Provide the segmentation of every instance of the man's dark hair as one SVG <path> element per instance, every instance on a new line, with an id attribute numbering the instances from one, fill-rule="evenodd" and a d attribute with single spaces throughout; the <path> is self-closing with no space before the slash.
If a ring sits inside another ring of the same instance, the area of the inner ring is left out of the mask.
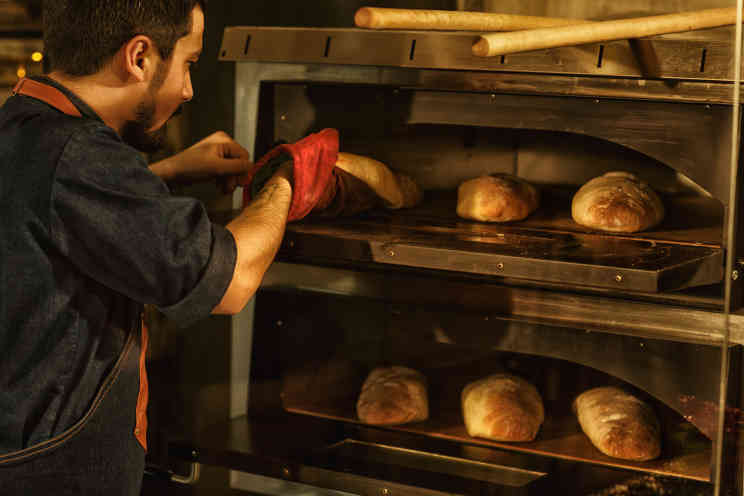
<path id="1" fill-rule="evenodd" d="M 152 39 L 162 59 L 166 60 L 170 57 L 177 41 L 190 32 L 192 25 L 191 11 L 199 4 L 206 13 L 207 0 L 44 0 L 42 12 L 44 44 L 50 70 L 59 70 L 74 76 L 82 76 L 96 73 L 111 59 L 122 46 L 135 36 L 144 35 Z"/>

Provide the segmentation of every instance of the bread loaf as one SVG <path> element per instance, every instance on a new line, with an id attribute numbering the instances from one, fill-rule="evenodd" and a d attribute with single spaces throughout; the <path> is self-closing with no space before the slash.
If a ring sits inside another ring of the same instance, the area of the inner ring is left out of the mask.
<path id="1" fill-rule="evenodd" d="M 480 221 L 495 222 L 504 222 L 524 219 L 538 207 L 539 201 L 539 195 L 534 186 L 515 176 L 504 174 L 496 174 L 476 178 L 465 181 L 458 186 L 457 214 L 461 217 Z"/>
<path id="2" fill-rule="evenodd" d="M 599 387 L 584 392 L 575 399 L 573 407 L 582 429 L 595 447 L 608 456 L 635 461 L 644 461 L 656 458 L 660 455 L 661 447 L 659 422 L 652 408 L 641 400 L 619 388 L 613 387 Z"/>
<path id="3" fill-rule="evenodd" d="M 395 425 L 426 420 L 428 416 L 427 382 L 425 376 L 416 370 L 400 366 L 380 367 L 373 370 L 365 380 L 356 405 L 357 415 L 362 422 L 374 425 Z"/>
<path id="4" fill-rule="evenodd" d="M 371 158 L 344 152 L 339 152 L 335 166 L 356 177 L 368 185 L 381 199 L 385 207 L 390 209 L 409 208 L 419 204 L 423 197 L 423 193 L 419 186 L 408 176 L 394 172 L 384 164 Z"/>
<path id="5" fill-rule="evenodd" d="M 462 411 L 467 431 L 470 436 L 502 441 L 530 441 L 535 438 L 544 420 L 544 409 L 541 396 L 534 386 L 522 378 L 508 374 L 495 374 L 466 385 L 461 394 Z"/>
<path id="6" fill-rule="evenodd" d="M 625 172 L 610 172 L 593 179 L 582 186 L 574 196 L 572 202 L 572 217 L 578 224 L 595 229 L 611 232 L 636 232 L 646 230 L 658 224 L 664 218 L 664 207 L 660 199 L 650 186 L 638 179 L 635 175 Z"/>

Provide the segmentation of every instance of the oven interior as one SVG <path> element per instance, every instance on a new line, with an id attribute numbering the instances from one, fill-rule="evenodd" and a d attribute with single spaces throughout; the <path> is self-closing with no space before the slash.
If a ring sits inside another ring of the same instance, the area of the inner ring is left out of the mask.
<path id="1" fill-rule="evenodd" d="M 659 295 L 684 291 L 699 304 L 720 305 L 724 244 L 724 203 L 680 171 L 631 148 L 588 134 L 554 130 L 530 117 L 519 123 L 518 104 L 539 108 L 541 99 L 513 103 L 511 108 L 501 108 L 478 100 L 482 95 L 451 92 L 431 97 L 430 92 L 368 85 L 296 84 L 264 84 L 260 114 L 267 117 L 257 139 L 257 150 L 266 150 L 277 140 L 293 141 L 313 131 L 332 126 L 340 131 L 342 151 L 372 157 L 413 178 L 425 190 L 424 200 L 418 207 L 393 211 L 380 208 L 353 217 L 332 219 L 312 218 L 288 227 L 280 259 L 300 262 L 384 266 L 398 270 L 419 269 L 483 276 L 546 286 L 630 294 Z M 576 224 L 571 217 L 571 197 L 587 180 L 613 170 L 628 170 L 650 184 L 663 198 L 667 215 L 662 224 L 647 232 L 619 235 L 596 232 Z M 540 208 L 524 221 L 501 224 L 478 223 L 459 218 L 455 212 L 458 185 L 466 179 L 497 172 L 514 174 L 533 183 L 540 190 Z M 495 112 L 512 114 L 511 128 L 489 118 Z M 570 103 L 578 108 L 593 104 L 579 97 Z M 565 117 L 561 129 L 570 129 L 570 115 Z M 603 128 L 614 125 L 609 119 L 596 123 Z M 546 108 L 545 119 L 556 119 Z"/>
<path id="2" fill-rule="evenodd" d="M 710 387 L 718 379 L 720 348 L 696 343 L 671 343 L 652 339 L 549 326 L 506 319 L 461 305 L 444 306 L 415 303 L 395 303 L 387 300 L 286 291 L 263 291 L 257 299 L 254 329 L 249 413 L 235 424 L 251 432 L 249 444 L 236 443 L 241 452 L 266 449 L 303 464 L 340 472 L 351 472 L 416 487 L 483 488 L 508 494 L 540 494 L 547 487 L 561 487 L 570 491 L 598 489 L 635 471 L 687 481 L 690 485 L 710 481 L 713 444 L 700 409 L 694 405 L 711 404 L 717 399 Z M 595 448 L 583 432 L 571 407 L 573 399 L 588 388 L 613 385 L 623 387 L 651 404 L 662 425 L 662 455 L 650 462 L 632 462 L 608 457 Z M 539 389 L 547 415 L 535 441 L 521 443 L 499 442 L 468 436 L 463 419 L 459 395 L 467 383 L 501 371 L 525 378 Z M 365 377 L 374 367 L 400 365 L 422 371 L 428 382 L 429 419 L 397 426 L 371 426 L 360 423 L 355 406 Z M 702 366 L 687 372 L 678 365 L 690 359 Z M 582 487 L 575 486 L 577 473 L 581 473 Z"/>

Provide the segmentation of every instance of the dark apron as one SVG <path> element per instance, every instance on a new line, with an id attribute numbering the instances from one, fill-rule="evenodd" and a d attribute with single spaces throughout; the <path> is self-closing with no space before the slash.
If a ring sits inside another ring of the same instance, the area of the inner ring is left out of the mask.
<path id="1" fill-rule="evenodd" d="M 17 452 L 0 455 L 0 496 L 25 496 L 46 495 L 59 496 L 86 495 L 139 496 L 145 464 L 146 436 L 147 421 L 146 412 L 148 389 L 145 367 L 145 354 L 148 339 L 146 327 L 142 321 L 140 334 L 136 328 L 129 331 L 124 347 L 111 372 L 107 375 L 87 412 L 77 423 L 56 437 Z M 31 80 L 21 80 L 13 92 L 40 99 L 69 115 L 81 115 L 65 95 L 53 87 Z"/>

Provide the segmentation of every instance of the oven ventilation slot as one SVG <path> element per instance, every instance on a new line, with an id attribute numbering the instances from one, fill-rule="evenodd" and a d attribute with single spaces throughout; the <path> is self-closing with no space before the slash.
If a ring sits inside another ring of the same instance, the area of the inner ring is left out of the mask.
<path id="1" fill-rule="evenodd" d="M 221 60 L 274 62 L 350 64 L 372 66 L 414 67 L 425 69 L 492 71 L 503 71 L 504 57 L 479 57 L 472 54 L 473 34 L 460 32 L 383 31 L 340 28 L 309 28 L 237 26 L 225 28 L 220 54 Z M 716 57 L 709 57 L 705 64 L 705 78 L 709 81 L 731 81 L 732 42 L 716 39 L 692 39 L 656 36 L 643 39 L 649 53 L 655 54 L 653 58 L 661 63 L 652 74 L 648 74 L 638 60 L 634 47 L 625 40 L 574 47 L 564 47 L 513 54 L 509 55 L 509 70 L 514 72 L 571 75 L 595 75 L 629 77 L 657 77 L 665 79 L 701 79 L 700 51 L 715 52 Z M 250 36 L 257 42 L 249 53 L 244 52 L 245 36 Z M 332 37 L 335 49 L 332 54 L 323 49 Z M 417 47 L 414 58 L 412 51 L 413 41 Z"/>

